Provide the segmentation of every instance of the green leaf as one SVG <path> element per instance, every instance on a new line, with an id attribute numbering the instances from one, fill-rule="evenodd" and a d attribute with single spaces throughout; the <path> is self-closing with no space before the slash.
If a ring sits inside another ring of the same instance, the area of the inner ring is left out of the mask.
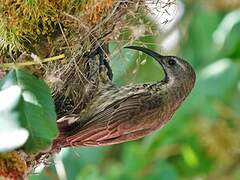
<path id="1" fill-rule="evenodd" d="M 202 70 L 199 75 L 199 80 L 196 85 L 198 93 L 204 95 L 204 96 L 215 97 L 221 97 L 221 98 L 228 93 L 231 88 L 234 87 L 238 80 L 238 68 L 235 63 L 234 63 L 229 59 L 225 58 L 217 61 L 209 65 L 203 69 Z"/>
<path id="2" fill-rule="evenodd" d="M 213 38 L 214 42 L 219 49 L 221 49 L 224 45 L 227 38 L 230 34 L 235 25 L 239 23 L 240 21 L 240 10 L 236 10 L 229 13 L 223 18 L 221 22 L 218 26 L 216 30 L 213 34 Z"/>
<path id="3" fill-rule="evenodd" d="M 17 86 L 12 86 L 10 87 L 5 89 L 1 91 L 0 92 L 0 115 L 1 113 L 0 120 L 0 125 L 1 123 L 0 130 L 0 152 L 3 152 L 12 150 L 17 148 L 21 146 L 26 142 L 29 135 L 28 131 L 24 128 L 21 127 L 19 122 L 15 120 L 19 118 L 18 107 L 20 105 L 21 93 L 21 89 Z"/>
<path id="4" fill-rule="evenodd" d="M 23 128 L 27 129 L 29 133 L 29 137 L 27 141 L 23 147 L 26 152 L 31 153 L 36 153 L 46 149 L 51 145 L 53 138 L 57 136 L 58 132 L 56 121 L 56 115 L 53 101 L 51 95 L 50 90 L 44 81 L 40 80 L 29 74 L 23 71 L 18 69 L 14 69 L 9 72 L 5 78 L 0 81 L 0 92 L 5 90 L 8 97 L 13 96 L 17 98 L 10 105 L 7 110 L 4 107 L 6 102 L 2 101 L 0 102 L 0 106 L 5 112 L 5 116 L 0 118 L 0 122 L 7 122 L 14 125 L 11 126 L 19 127 L 19 125 Z M 20 90 L 13 93 L 9 90 L 14 87 Z"/>

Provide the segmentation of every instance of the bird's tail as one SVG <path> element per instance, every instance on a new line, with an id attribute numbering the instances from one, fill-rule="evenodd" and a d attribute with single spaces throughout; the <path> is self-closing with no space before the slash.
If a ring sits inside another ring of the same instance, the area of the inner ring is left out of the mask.
<path id="1" fill-rule="evenodd" d="M 68 122 L 71 122 L 72 118 L 74 118 L 76 117 L 71 116 L 71 118 L 67 117 L 64 117 L 60 119 L 57 121 L 57 125 L 59 130 L 59 134 L 54 140 L 52 145 L 52 149 L 60 149 L 65 147 L 69 147 L 70 145 L 68 141 L 66 141 L 67 137 L 68 137 L 70 132 L 71 132 L 72 126 L 73 125 Z"/>

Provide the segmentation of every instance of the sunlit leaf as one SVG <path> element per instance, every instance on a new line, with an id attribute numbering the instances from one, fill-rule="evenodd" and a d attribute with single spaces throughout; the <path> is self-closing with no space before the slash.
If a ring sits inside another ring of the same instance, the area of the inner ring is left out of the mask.
<path id="1" fill-rule="evenodd" d="M 56 116 L 55 112 L 54 105 L 51 95 L 50 90 L 46 84 L 41 80 L 39 80 L 33 76 L 23 71 L 18 69 L 14 69 L 9 72 L 4 79 L 0 80 L 0 90 L 6 93 L 5 100 L 0 102 L 0 106 L 5 115 L 1 117 L 1 122 L 4 122 L 4 124 L 12 124 L 12 127 L 17 127 L 21 126 L 22 129 L 27 129 L 29 133 L 29 137 L 23 148 L 26 152 L 35 153 L 43 150 L 49 147 L 53 139 L 57 135 L 58 131 L 56 124 Z M 4 105 L 12 98 L 12 103 L 7 106 Z M 8 90 L 14 89 L 16 90 L 13 92 Z M 4 126 L 1 128 L 9 128 Z"/>
<path id="2" fill-rule="evenodd" d="M 181 148 L 182 153 L 184 160 L 188 166 L 192 167 L 196 167 L 198 164 L 198 159 L 195 153 L 191 147 L 187 145 L 183 145 Z"/>
<path id="3" fill-rule="evenodd" d="M 231 89 L 233 85 L 237 83 L 238 77 L 238 67 L 229 59 L 221 59 L 203 69 L 200 74 L 199 77 L 199 81 L 197 85 L 197 89 L 198 87 L 199 89 L 198 93 L 200 93 L 205 96 L 220 97 L 221 97 L 228 92 L 227 91 Z"/>
<path id="4" fill-rule="evenodd" d="M 236 24 L 240 22 L 240 10 L 236 10 L 231 12 L 226 15 L 218 26 L 214 33 L 213 34 L 213 40 L 217 47 L 220 49 L 222 48 L 225 42 L 231 31 Z"/>
<path id="5" fill-rule="evenodd" d="M 16 120 L 19 119 L 19 112 L 18 112 L 21 99 L 21 89 L 17 86 L 12 86 L 10 87 L 5 89 L 1 91 L 0 92 L 0 115 L 1 113 L 0 120 L 0 152 L 12 150 L 17 148 L 21 146 L 26 142 L 29 135 L 28 131 L 25 128 L 21 127 L 20 122 Z"/>

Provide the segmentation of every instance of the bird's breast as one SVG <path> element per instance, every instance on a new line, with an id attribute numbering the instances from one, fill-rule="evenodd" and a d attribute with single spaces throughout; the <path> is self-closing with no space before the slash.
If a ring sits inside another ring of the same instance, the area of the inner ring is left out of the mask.
<path id="1" fill-rule="evenodd" d="M 163 126 L 166 122 L 170 120 L 174 113 L 179 107 L 187 95 L 186 88 L 185 89 L 182 87 L 173 87 L 171 88 L 166 88 L 163 90 L 158 95 L 158 97 L 156 96 L 152 98 L 152 101 L 149 106 L 148 104 L 149 111 L 151 111 L 147 117 L 145 118 L 150 120 L 145 120 L 152 124 L 152 129 L 157 129 Z"/>

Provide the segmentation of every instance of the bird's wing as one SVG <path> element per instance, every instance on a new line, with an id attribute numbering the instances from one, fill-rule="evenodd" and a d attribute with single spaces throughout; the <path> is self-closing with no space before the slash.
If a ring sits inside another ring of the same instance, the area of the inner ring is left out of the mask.
<path id="1" fill-rule="evenodd" d="M 86 145 L 91 146 L 103 145 L 100 143 L 110 139 L 118 138 L 123 135 L 132 132 L 126 132 L 127 129 L 131 129 L 134 125 L 133 117 L 141 114 L 149 108 L 149 102 L 154 97 L 149 93 L 141 93 L 139 94 L 135 94 L 129 97 L 117 101 L 106 107 L 103 111 L 96 114 L 88 120 L 85 124 L 81 124 L 81 127 L 76 126 L 76 128 L 72 132 L 66 139 L 70 145 L 77 146 L 82 146 Z"/>

